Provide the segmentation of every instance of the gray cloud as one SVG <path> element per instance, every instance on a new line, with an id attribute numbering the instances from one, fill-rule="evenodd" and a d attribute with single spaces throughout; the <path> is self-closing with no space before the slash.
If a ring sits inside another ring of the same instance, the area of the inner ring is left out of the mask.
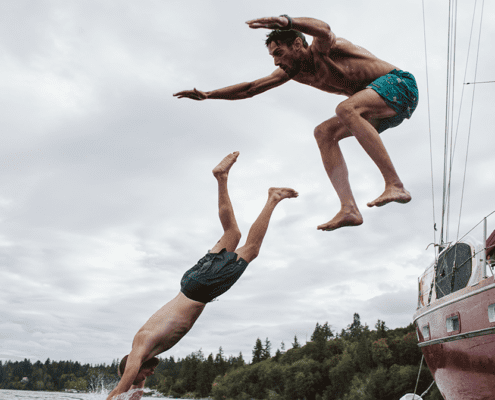
<path id="1" fill-rule="evenodd" d="M 210 171 L 224 155 L 237 149 L 242 153 L 230 176 L 230 192 L 244 241 L 251 225 L 263 206 L 270 186 L 291 186 L 300 192 L 300 198 L 283 201 L 275 211 L 258 260 L 254 261 L 234 288 L 208 307 L 188 336 L 163 356 L 183 357 L 193 351 L 216 352 L 221 345 L 226 355 L 242 353 L 248 360 L 257 337 L 270 339 L 274 351 L 283 340 L 287 348 L 296 334 L 301 342 L 309 338 L 316 324 L 328 321 L 337 333 L 351 323 L 354 311 L 372 328 L 379 318 L 392 328 L 411 323 L 416 301 L 417 277 L 432 260 L 433 225 L 428 114 L 421 11 L 416 3 L 408 0 L 408 19 L 390 0 L 381 7 L 391 14 L 386 27 L 375 28 L 384 15 L 370 3 L 356 0 L 352 5 L 293 4 L 282 10 L 260 1 L 238 4 L 221 2 L 221 10 L 198 1 L 103 4 L 96 2 L 54 4 L 22 2 L 2 5 L 0 36 L 2 66 L 0 98 L 3 144 L 0 150 L 0 261 L 2 265 L 2 290 L 0 294 L 0 359 L 76 360 L 90 363 L 109 362 L 129 352 L 133 336 L 147 318 L 177 293 L 181 276 L 216 242 L 222 233 L 217 214 L 215 181 Z M 341 142 L 354 193 L 365 220 L 363 226 L 324 233 L 317 231 L 316 226 L 331 219 L 340 205 L 324 171 L 313 134 L 314 127 L 334 114 L 335 107 L 343 99 L 292 82 L 250 100 L 197 102 L 171 97 L 174 92 L 195 87 L 206 91 L 267 75 L 275 69 L 263 43 L 266 32 L 250 30 L 244 22 L 249 19 L 284 12 L 317 17 L 329 22 L 336 34 L 352 41 L 416 75 L 421 91 L 420 104 L 412 119 L 381 135 L 397 170 L 413 197 L 412 203 L 368 210 L 366 203 L 380 194 L 384 185 L 379 171 L 353 137 Z M 491 139 L 493 88 L 477 85 L 460 232 L 464 232 L 493 210 Z M 443 10 L 439 5 L 427 5 L 431 129 L 436 221 L 439 225 L 443 145 L 445 68 Z M 459 128 L 458 152 L 452 178 L 452 235 L 456 236 L 469 115 L 464 110 Z M 478 70 L 478 80 L 491 80 L 494 55 L 488 50 L 494 27 L 484 24 Z M 459 60 L 465 58 L 468 24 L 459 33 Z M 463 104 L 469 104 L 474 85 L 464 86 Z M 493 18 L 494 10 L 486 6 L 487 19 Z"/>

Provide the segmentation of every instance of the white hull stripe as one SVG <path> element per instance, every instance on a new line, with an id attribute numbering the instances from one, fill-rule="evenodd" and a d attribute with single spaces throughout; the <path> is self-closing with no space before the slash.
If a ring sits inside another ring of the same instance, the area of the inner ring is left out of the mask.
<path id="1" fill-rule="evenodd" d="M 448 342 L 465 339 L 486 335 L 495 334 L 495 327 L 487 328 L 475 331 L 464 333 L 459 334 L 446 337 L 427 341 L 419 343 L 418 346 L 423 347 L 436 344 Z"/>

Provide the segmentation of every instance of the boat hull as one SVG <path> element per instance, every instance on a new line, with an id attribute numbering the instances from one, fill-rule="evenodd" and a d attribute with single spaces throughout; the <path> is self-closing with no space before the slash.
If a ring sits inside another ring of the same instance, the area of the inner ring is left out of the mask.
<path id="1" fill-rule="evenodd" d="M 434 377 L 440 391 L 446 400 L 482 400 L 495 399 L 495 319 L 493 315 L 495 300 L 495 288 L 494 277 L 480 280 L 475 286 L 470 286 L 437 300 L 432 301 L 430 305 L 419 308 L 414 317 L 418 333 L 419 343 L 427 364 Z"/>

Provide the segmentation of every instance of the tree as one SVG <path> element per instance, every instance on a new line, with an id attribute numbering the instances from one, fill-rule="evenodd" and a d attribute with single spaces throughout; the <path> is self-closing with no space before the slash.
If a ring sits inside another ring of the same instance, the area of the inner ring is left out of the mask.
<path id="1" fill-rule="evenodd" d="M 238 357 L 237 358 L 235 363 L 234 368 L 238 368 L 244 366 L 245 364 L 245 362 L 243 358 L 242 352 L 240 352 Z"/>
<path id="2" fill-rule="evenodd" d="M 378 339 L 385 338 L 386 336 L 386 331 L 390 329 L 387 327 L 386 326 L 384 321 L 378 320 L 375 326 L 377 337 Z"/>
<path id="3" fill-rule="evenodd" d="M 319 323 L 316 323 L 316 326 L 314 331 L 311 337 L 311 341 L 315 341 L 315 342 L 319 340 L 326 341 L 332 337 L 334 336 L 334 335 L 330 327 L 326 321 L 324 325 L 319 325 Z"/>
<path id="4" fill-rule="evenodd" d="M 373 342 L 371 347 L 372 357 L 373 361 L 379 366 L 383 366 L 388 367 L 389 362 L 392 358 L 392 352 L 389 348 L 387 343 L 387 339 L 382 338 Z"/>
<path id="5" fill-rule="evenodd" d="M 299 343 L 296 334 L 294 337 L 294 342 L 292 344 L 292 348 L 295 349 L 299 349 L 301 347 Z"/>
<path id="6" fill-rule="evenodd" d="M 271 356 L 271 344 L 267 337 L 265 343 L 262 354 L 262 360 L 266 360 L 270 358 Z"/>
<path id="7" fill-rule="evenodd" d="M 263 360 L 264 352 L 264 350 L 263 345 L 261 341 L 258 336 L 254 347 L 252 353 L 253 356 L 252 361 L 253 364 L 259 362 Z"/>
<path id="8" fill-rule="evenodd" d="M 224 357 L 224 353 L 222 347 L 220 346 L 217 354 L 215 358 L 215 363 L 216 375 L 220 374 L 224 374 L 227 370 L 229 368 L 226 361 Z"/>
<path id="9" fill-rule="evenodd" d="M 362 326 L 360 321 L 360 317 L 358 313 L 354 313 L 353 317 L 353 321 L 345 330 L 343 329 L 341 333 L 341 337 L 348 339 L 358 339 L 363 331 L 364 327 Z"/>

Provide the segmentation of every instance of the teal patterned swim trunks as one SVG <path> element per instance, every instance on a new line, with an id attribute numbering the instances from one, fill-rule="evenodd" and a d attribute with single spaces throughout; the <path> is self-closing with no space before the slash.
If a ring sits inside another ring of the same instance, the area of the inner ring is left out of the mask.
<path id="1" fill-rule="evenodd" d="M 413 75 L 404 71 L 394 69 L 389 73 L 375 80 L 366 87 L 374 90 L 384 99 L 388 106 L 398 113 L 396 116 L 381 120 L 377 130 L 380 133 L 389 128 L 397 126 L 406 118 L 409 119 L 416 108 L 418 103 L 419 95 L 416 81 Z"/>

